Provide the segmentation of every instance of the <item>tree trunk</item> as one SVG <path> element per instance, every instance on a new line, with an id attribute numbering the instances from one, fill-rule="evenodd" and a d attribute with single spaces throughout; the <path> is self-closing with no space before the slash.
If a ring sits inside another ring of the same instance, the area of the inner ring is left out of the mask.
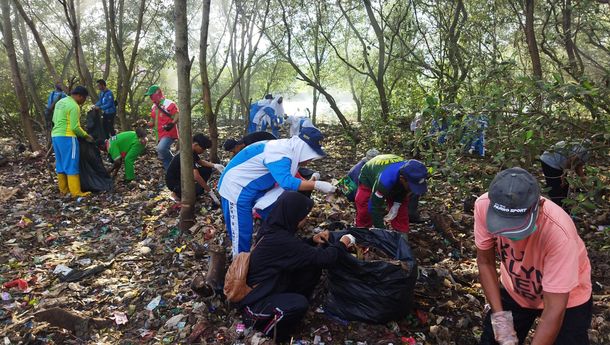
<path id="1" fill-rule="evenodd" d="M 535 80 L 542 80 L 543 76 L 538 46 L 536 40 L 534 25 L 534 15 L 535 5 L 534 0 L 525 0 L 525 30 L 526 40 L 532 64 L 533 74 Z"/>
<path id="2" fill-rule="evenodd" d="M 360 98 L 359 98 L 355 88 L 354 81 L 354 76 L 348 70 L 348 79 L 352 96 L 352 98 L 356 106 L 357 114 L 357 122 L 361 123 L 362 119 L 362 106 Z"/>
<path id="3" fill-rule="evenodd" d="M 20 117 L 25 135 L 30 145 L 30 149 L 33 151 L 38 151 L 42 149 L 36 138 L 35 132 L 34 132 L 29 114 L 29 107 L 27 98 L 19 68 L 13 40 L 12 27 L 10 17 L 10 7 L 9 0 L 0 0 L 0 8 L 2 13 L 3 41 L 9 62 L 15 93 L 19 102 Z"/>
<path id="4" fill-rule="evenodd" d="M 179 228 L 183 231 L 188 230 L 194 223 L 194 214 L 195 196 L 193 166 L 191 122 L 191 88 L 190 79 L 191 61 L 189 60 L 188 43 L 188 35 L 187 0 L 174 0 L 175 12 L 175 49 L 177 69 L 178 86 L 179 124 L 180 157 L 181 177 L 181 207 L 179 224 Z"/>
<path id="5" fill-rule="evenodd" d="M 23 60 L 25 67 L 25 71 L 28 89 L 28 93 L 30 96 L 34 105 L 35 112 L 39 119 L 44 123 L 44 112 L 45 108 L 38 94 L 38 88 L 35 81 L 33 64 L 32 63 L 32 58 L 25 28 L 21 20 L 19 15 L 15 15 L 15 32 L 23 52 Z"/>
<path id="6" fill-rule="evenodd" d="M 563 35 L 564 43 L 569 63 L 569 73 L 577 78 L 578 80 L 581 75 L 581 71 L 579 70 L 577 61 L 575 53 L 575 45 L 573 40 L 572 25 L 572 0 L 565 0 L 564 2 L 562 21 Z"/>
<path id="7" fill-rule="evenodd" d="M 102 3 L 109 25 L 108 35 L 110 36 L 114 49 L 118 67 L 119 68 L 117 93 L 116 91 L 118 105 L 117 112 L 122 130 L 125 131 L 129 129 L 129 123 L 126 110 L 127 101 L 136 64 L 135 63 L 138 51 L 142 30 L 144 13 L 146 10 L 146 0 L 140 0 L 139 4 L 138 19 L 135 30 L 135 37 L 128 61 L 124 52 L 126 51 L 123 38 L 124 24 L 122 21 L 124 8 L 124 0 L 119 0 L 118 7 L 119 10 L 118 17 L 115 8 L 115 0 L 110 0 L 107 5 L 105 0 Z M 117 17 L 120 19 L 117 24 Z"/>
<path id="8" fill-rule="evenodd" d="M 312 88 L 313 96 L 312 113 L 312 117 L 311 119 L 313 124 L 316 125 L 317 123 L 317 107 L 319 99 L 319 92 L 314 88 Z"/>
<path id="9" fill-rule="evenodd" d="M 64 91 L 68 91 L 65 85 L 61 76 L 57 72 L 54 66 L 49 57 L 40 35 L 34 23 L 24 10 L 19 0 L 13 0 L 15 6 L 26 23 L 30 29 L 38 46 L 42 56 L 44 62 L 51 76 L 54 80 L 54 83 L 63 85 Z"/>
<path id="10" fill-rule="evenodd" d="M 204 114 L 208 123 L 208 128 L 212 144 L 210 151 L 210 160 L 213 162 L 218 162 L 218 137 L 217 116 L 213 111 L 212 106 L 210 85 L 207 67 L 207 58 L 208 36 L 210 9 L 211 0 L 203 0 L 202 13 L 202 21 L 200 33 L 200 56 L 199 60 L 201 77 Z"/>
<path id="11" fill-rule="evenodd" d="M 377 72 L 375 78 L 375 84 L 380 98 L 381 116 L 383 120 L 387 120 L 390 113 L 390 108 L 386 90 L 385 87 L 385 75 L 386 67 L 385 63 L 386 53 L 386 44 L 383 30 L 380 26 L 374 14 L 370 0 L 364 0 L 363 2 L 370 22 L 376 36 L 378 45 L 378 53 Z"/>
<path id="12" fill-rule="evenodd" d="M 97 102 L 97 94 L 96 89 L 93 83 L 93 79 L 86 62 L 80 36 L 80 20 L 76 9 L 75 0 L 59 0 L 63 6 L 65 15 L 68 22 L 68 25 L 71 31 L 76 65 L 80 78 L 80 84 L 88 88 L 88 89 L 92 102 Z"/>

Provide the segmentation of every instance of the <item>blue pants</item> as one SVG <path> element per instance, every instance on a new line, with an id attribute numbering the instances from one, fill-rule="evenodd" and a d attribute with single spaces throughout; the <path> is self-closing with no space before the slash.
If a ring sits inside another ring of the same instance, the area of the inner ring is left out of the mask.
<path id="1" fill-rule="evenodd" d="M 273 124 L 274 123 L 268 124 L 267 122 L 263 122 L 261 126 L 261 131 L 265 131 L 267 130 L 267 126 L 271 127 L 272 131 L 272 133 L 276 138 L 280 138 L 279 133 L 279 127 Z"/>
<path id="2" fill-rule="evenodd" d="M 247 130 L 248 134 L 253 133 L 257 131 L 257 125 L 251 120 L 250 120 L 248 125 L 248 129 Z"/>
<path id="3" fill-rule="evenodd" d="M 227 228 L 228 235 L 231 240 L 232 246 L 232 254 L 234 258 L 239 252 L 249 252 L 251 247 L 251 243 L 253 228 L 253 221 L 252 208 L 255 202 L 254 200 L 240 200 L 236 203 L 233 203 L 222 197 L 221 201 L 225 223 Z"/>
<path id="4" fill-rule="evenodd" d="M 56 171 L 58 174 L 75 175 L 79 175 L 79 159 L 80 153 L 78 140 L 76 137 L 62 136 L 52 137 L 52 143 L 56 159 Z"/>
<path id="5" fill-rule="evenodd" d="M 170 164 L 173 157 L 170 148 L 175 139 L 168 137 L 164 137 L 160 139 L 156 148 L 159 160 L 161 160 L 164 170 L 166 171 Z"/>

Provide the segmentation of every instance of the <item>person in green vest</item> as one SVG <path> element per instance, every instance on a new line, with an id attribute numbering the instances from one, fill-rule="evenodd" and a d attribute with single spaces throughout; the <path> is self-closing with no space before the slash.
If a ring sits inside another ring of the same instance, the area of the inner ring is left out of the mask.
<path id="1" fill-rule="evenodd" d="M 423 163 L 415 159 L 406 160 L 399 156 L 391 154 L 384 154 L 376 156 L 365 163 L 360 172 L 358 189 L 355 196 L 356 212 L 356 226 L 369 228 L 373 226 L 377 228 L 385 228 L 385 222 L 389 223 L 392 229 L 405 234 L 409 233 L 409 217 L 408 206 L 411 194 L 422 195 L 427 191 L 428 170 Z"/>
<path id="2" fill-rule="evenodd" d="M 71 91 L 71 95 L 58 101 L 55 106 L 53 116 L 53 128 L 51 132 L 52 143 L 56 159 L 56 171 L 58 179 L 59 192 L 63 195 L 70 193 L 73 197 L 81 197 L 90 195 L 90 192 L 82 192 L 80 183 L 79 156 L 80 155 L 78 138 L 83 138 L 89 142 L 93 142 L 93 138 L 80 126 L 80 108 L 88 96 L 88 92 L 86 88 L 82 86 L 77 86 Z"/>
<path id="3" fill-rule="evenodd" d="M 129 182 L 135 179 L 135 161 L 144 151 L 147 143 L 146 132 L 144 128 L 139 127 L 134 131 L 130 131 L 122 132 L 114 136 L 107 140 L 105 148 L 107 151 L 110 158 L 113 162 L 113 166 L 110 172 L 111 176 L 115 179 L 123 163 L 125 163 L 124 176 L 125 182 Z"/>

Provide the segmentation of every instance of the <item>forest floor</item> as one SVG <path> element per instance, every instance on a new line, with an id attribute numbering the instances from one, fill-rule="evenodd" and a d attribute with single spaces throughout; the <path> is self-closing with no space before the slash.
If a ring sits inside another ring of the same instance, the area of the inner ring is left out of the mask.
<path id="1" fill-rule="evenodd" d="M 114 191 L 78 200 L 58 197 L 56 183 L 46 158 L 16 152 L 3 140 L 5 154 L 11 161 L 0 169 L 0 283 L 23 279 L 22 287 L 2 288 L 0 306 L 0 340 L 5 344 L 175 344 L 180 343 L 233 344 L 238 316 L 221 297 L 201 298 L 189 288 L 193 277 L 207 271 L 208 257 L 195 256 L 192 244 L 206 245 L 223 237 L 224 228 L 220 210 L 211 210 L 208 200 L 198 204 L 197 225 L 182 235 L 177 228 L 178 209 L 164 185 L 161 167 L 151 146 L 135 167 L 139 182 L 127 186 L 118 182 Z M 476 344 L 480 335 L 485 302 L 477 277 L 472 214 L 463 210 L 463 204 L 456 187 L 444 182 L 442 176 L 432 176 L 429 193 L 421 200 L 420 209 L 426 223 L 413 225 L 409 239 L 420 268 L 420 274 L 414 291 L 414 307 L 406 318 L 383 325 L 373 325 L 356 322 L 345 323 L 326 317 L 320 310 L 324 296 L 317 298 L 295 336 L 294 343 L 312 344 L 317 335 L 324 344 L 385 344 L 412 341 L 423 344 Z M 592 267 L 594 313 L 590 337 L 593 344 L 610 344 L 610 267 L 609 210 L 606 205 L 589 216 L 576 218 L 580 235 L 586 243 Z M 339 179 L 360 159 L 365 147 L 356 156 L 336 127 L 325 127 L 328 157 L 313 164 L 325 180 Z M 355 209 L 345 198 L 327 199 L 314 192 L 315 205 L 308 230 L 328 227 L 334 220 L 353 224 Z M 497 168 L 483 159 L 465 158 L 460 162 L 471 167 L 467 186 L 473 190 L 484 190 L 481 180 L 497 173 Z M 54 307 L 76 313 L 82 317 L 77 325 L 68 320 L 62 329 L 44 322 L 45 315 L 34 318 L 34 313 Z M 61 281 L 62 270 L 80 270 L 98 266 L 91 275 L 71 282 Z M 608 170 L 608 165 L 597 168 Z"/>

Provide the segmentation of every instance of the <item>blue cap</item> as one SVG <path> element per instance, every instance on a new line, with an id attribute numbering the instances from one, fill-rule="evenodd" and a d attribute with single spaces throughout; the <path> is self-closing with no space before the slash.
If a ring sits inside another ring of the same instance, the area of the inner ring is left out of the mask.
<path id="1" fill-rule="evenodd" d="M 306 142 L 315 152 L 322 156 L 326 156 L 326 154 L 323 150 L 320 143 L 324 138 L 323 134 L 316 128 L 312 127 L 303 127 L 299 134 L 299 138 Z"/>
<path id="2" fill-rule="evenodd" d="M 422 195 L 426 193 L 427 189 L 427 184 L 426 180 L 428 177 L 428 171 L 425 165 L 421 162 L 417 160 L 412 159 L 405 162 L 403 166 L 400 169 L 400 173 L 407 181 L 410 189 L 414 194 L 418 195 Z"/>

